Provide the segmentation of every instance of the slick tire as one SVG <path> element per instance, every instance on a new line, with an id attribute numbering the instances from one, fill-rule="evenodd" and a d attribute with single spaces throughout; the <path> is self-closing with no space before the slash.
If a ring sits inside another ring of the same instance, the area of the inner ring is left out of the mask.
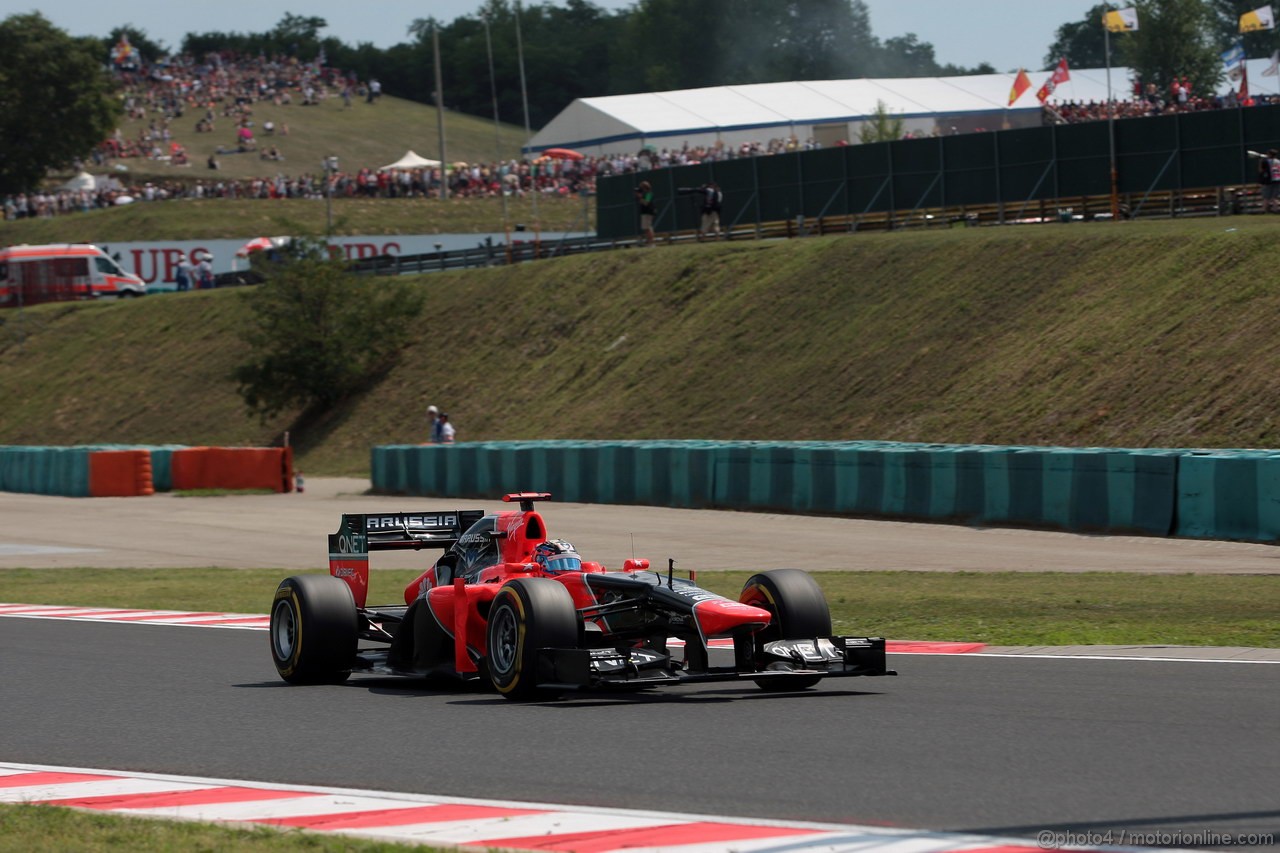
<path id="1" fill-rule="evenodd" d="M 348 679 L 357 652 L 358 632 L 357 608 L 350 588 L 344 581 L 328 575 L 302 575 L 284 579 L 276 590 L 271 612 L 269 636 L 273 661 L 281 679 L 293 684 L 338 684 Z"/>
<path id="2" fill-rule="evenodd" d="M 489 611 L 486 660 L 489 679 L 501 695 L 510 700 L 526 700 L 536 698 L 550 698 L 555 694 L 537 689 L 537 653 L 539 648 L 573 648 L 577 646 L 579 618 L 570 593 L 561 583 L 548 578 L 519 578 L 506 583 L 494 598 Z"/>
<path id="3" fill-rule="evenodd" d="M 748 579 L 740 595 L 739 602 L 769 610 L 773 617 L 769 627 L 751 637 L 736 638 L 735 643 L 751 643 L 750 657 L 754 659 L 763 643 L 783 639 L 810 639 L 830 636 L 832 632 L 829 608 L 821 589 L 809 574 L 799 569 L 778 569 L 760 573 Z M 803 678 L 763 676 L 754 680 L 761 689 L 768 691 L 784 691 L 804 689 L 818 684 L 822 677 Z"/>

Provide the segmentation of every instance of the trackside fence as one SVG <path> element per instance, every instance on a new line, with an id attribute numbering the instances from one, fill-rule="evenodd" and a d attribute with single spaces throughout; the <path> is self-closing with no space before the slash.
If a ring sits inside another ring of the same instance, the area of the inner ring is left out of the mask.
<path id="1" fill-rule="evenodd" d="M 372 486 L 375 492 L 433 497 L 495 499 L 510 491 L 546 490 L 562 501 L 825 514 L 1001 526 L 1025 526 L 1064 530 L 1272 542 L 1280 538 L 1280 451 L 1026 447 L 865 442 L 544 441 L 378 446 L 371 451 Z"/>
<path id="2" fill-rule="evenodd" d="M 1246 153 L 1280 146 L 1280 105 L 1153 117 L 1091 122 L 854 145 L 734 160 L 716 161 L 601 178 L 597 186 L 597 234 L 605 238 L 633 237 L 639 232 L 634 187 L 643 179 L 651 183 L 658 212 L 653 226 L 660 235 L 696 230 L 700 215 L 698 196 L 686 191 L 713 179 L 723 191 L 722 223 L 734 231 L 770 230 L 773 223 L 793 223 L 802 230 L 820 222 L 826 230 L 858 230 L 960 220 L 1000 223 L 1050 220 L 1057 217 L 1110 215 L 1110 149 L 1114 140 L 1122 216 L 1162 216 L 1237 213 L 1245 209 L 1239 194 L 1255 182 L 1256 162 Z"/>

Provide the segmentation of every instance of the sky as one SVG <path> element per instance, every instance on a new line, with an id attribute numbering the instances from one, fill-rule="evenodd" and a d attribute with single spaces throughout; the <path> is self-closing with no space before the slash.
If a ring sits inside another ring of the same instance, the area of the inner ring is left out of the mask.
<path id="1" fill-rule="evenodd" d="M 435 17 L 446 22 L 477 11 L 482 0 L 379 0 L 363 3 L 346 0 L 217 0 L 211 3 L 176 3 L 171 0 L 56 0 L 40 3 L 29 0 L 0 0 L 0 17 L 38 10 L 56 25 L 75 35 L 105 36 L 113 27 L 130 23 L 171 48 L 178 46 L 186 33 L 216 31 L 262 32 L 271 29 L 287 12 L 324 18 L 330 26 L 321 34 L 336 37 L 348 43 L 369 42 L 383 48 L 406 40 L 407 26 L 416 18 Z M 969 67 L 988 61 L 998 71 L 1039 70 L 1059 25 L 1080 20 L 1098 0 L 1054 0 L 1053 4 L 1028 0 L 866 0 L 874 33 L 880 40 L 913 32 L 922 40 L 934 44 L 937 61 Z M 632 5 L 632 0 L 592 0 L 606 9 L 620 9 Z M 766 0 L 740 0 L 744 2 L 770 2 Z"/>

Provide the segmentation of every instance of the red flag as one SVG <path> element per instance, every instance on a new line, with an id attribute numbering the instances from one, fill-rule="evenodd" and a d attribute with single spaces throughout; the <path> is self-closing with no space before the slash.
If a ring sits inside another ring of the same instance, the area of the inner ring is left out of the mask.
<path id="1" fill-rule="evenodd" d="M 1011 106 L 1031 87 L 1031 82 L 1025 70 L 1020 68 L 1011 89 L 1008 105 Z"/>
<path id="2" fill-rule="evenodd" d="M 1042 104 L 1046 102 L 1060 84 L 1070 79 L 1069 69 L 1066 59 L 1062 58 L 1056 67 L 1051 76 L 1044 84 L 1037 93 L 1037 97 Z"/>

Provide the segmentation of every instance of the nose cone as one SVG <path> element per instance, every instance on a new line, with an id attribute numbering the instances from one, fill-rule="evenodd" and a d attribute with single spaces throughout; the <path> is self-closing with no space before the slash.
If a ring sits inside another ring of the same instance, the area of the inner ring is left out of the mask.
<path id="1" fill-rule="evenodd" d="M 726 599 L 714 599 L 697 603 L 692 610 L 704 637 L 708 638 L 730 634 L 737 629 L 746 628 L 753 632 L 768 626 L 772 618 L 770 613 L 764 609 Z"/>

